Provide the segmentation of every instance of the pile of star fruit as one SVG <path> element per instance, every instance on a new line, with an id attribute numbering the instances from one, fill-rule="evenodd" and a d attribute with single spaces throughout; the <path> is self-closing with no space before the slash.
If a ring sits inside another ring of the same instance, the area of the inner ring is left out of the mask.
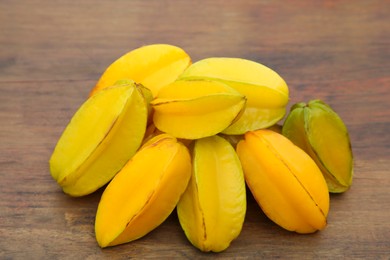
<path id="1" fill-rule="evenodd" d="M 325 228 L 329 205 L 329 192 L 341 193 L 348 190 L 352 182 L 353 168 L 353 158 L 347 130 L 343 122 L 330 106 L 319 100 L 293 105 L 282 127 L 278 128 L 276 123 L 284 117 L 289 99 L 289 92 L 285 81 L 274 70 L 253 61 L 237 58 L 209 58 L 193 63 L 185 50 L 165 43 L 140 47 L 119 58 L 108 67 L 92 90 L 89 97 L 76 112 L 62 134 L 50 159 L 50 173 L 67 195 L 74 196 L 83 196 L 94 192 L 108 183 L 101 197 L 96 214 L 95 231 L 98 244 L 102 247 L 114 246 L 141 238 L 158 226 L 176 209 L 181 227 L 189 241 L 199 250 L 219 252 L 225 250 L 241 232 L 246 212 L 246 184 L 261 208 L 268 217 L 282 228 L 299 233 L 311 233 Z"/>

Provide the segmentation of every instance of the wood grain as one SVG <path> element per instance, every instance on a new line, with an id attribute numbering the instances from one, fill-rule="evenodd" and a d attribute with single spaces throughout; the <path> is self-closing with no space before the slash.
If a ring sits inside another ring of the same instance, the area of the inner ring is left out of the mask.
<path id="1" fill-rule="evenodd" d="M 251 0 L 233 1 L 143 1 L 139 0 L 97 1 L 87 0 L 79 2 L 61 1 L 20 1 L 2 0 L 0 6 L 0 259 L 98 259 L 157 258 L 215 258 L 352 259 L 389 259 L 390 255 L 390 110 L 389 106 L 390 96 L 390 25 L 388 1 L 280 1 Z M 181 47 L 189 53 L 194 61 L 211 56 L 224 56 L 248 58 L 262 63 L 276 70 L 284 77 L 290 88 L 291 99 L 289 106 L 296 102 L 319 98 L 330 104 L 341 116 L 349 129 L 355 158 L 355 176 L 352 188 L 343 195 L 331 195 L 331 207 L 326 230 L 310 235 L 300 235 L 284 231 L 266 218 L 249 194 L 248 209 L 242 233 L 225 252 L 218 254 L 202 254 L 187 241 L 174 213 L 159 227 L 143 238 L 128 244 L 106 249 L 99 249 L 94 236 L 94 216 L 102 190 L 84 198 L 75 199 L 64 195 L 51 177 L 48 168 L 48 159 L 63 129 L 106 67 L 114 60 L 129 50 L 149 43 L 170 43 Z"/>

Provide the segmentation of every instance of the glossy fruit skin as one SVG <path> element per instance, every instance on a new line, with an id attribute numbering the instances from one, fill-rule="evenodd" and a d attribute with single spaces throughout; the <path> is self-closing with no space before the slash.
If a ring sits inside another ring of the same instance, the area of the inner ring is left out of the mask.
<path id="1" fill-rule="evenodd" d="M 343 121 L 331 107 L 321 100 L 312 100 L 306 104 L 302 102 L 293 105 L 290 112 L 283 125 L 282 133 L 294 143 L 309 154 L 317 164 L 321 170 L 326 180 L 330 192 L 335 193 L 341 193 L 346 191 L 351 187 L 353 176 L 353 155 L 348 131 Z"/>
<path id="2" fill-rule="evenodd" d="M 181 225 L 189 241 L 200 250 L 206 252 L 210 251 L 219 252 L 227 249 L 232 241 L 237 238 L 241 231 L 246 213 L 246 194 L 244 178 L 240 162 L 233 148 L 228 141 L 221 137 L 217 136 L 207 137 L 208 138 L 199 139 L 194 142 L 192 163 L 193 161 L 192 176 L 190 182 L 185 192 L 181 198 L 177 206 L 178 217 Z"/>
<path id="3" fill-rule="evenodd" d="M 222 132 L 230 135 L 238 135 L 243 134 L 248 131 L 265 128 L 273 125 L 283 118 L 286 112 L 286 107 L 289 97 L 289 91 L 286 83 L 281 76 L 271 69 L 259 63 L 245 59 L 222 57 L 214 57 L 201 60 L 188 67 L 179 78 L 178 80 L 182 80 L 205 79 L 223 82 L 236 90 L 247 98 L 247 103 L 246 108 L 241 117 L 235 122 Z"/>
<path id="4" fill-rule="evenodd" d="M 313 160 L 302 150 L 282 135 L 270 130 L 258 130 L 246 133 L 244 140 L 239 142 L 237 146 L 237 153 L 240 159 L 243 169 L 246 182 L 257 202 L 264 212 L 269 218 L 280 226 L 290 231 L 294 231 L 298 233 L 311 233 L 325 228 L 327 223 L 326 219 L 329 209 L 329 195 L 326 183 L 319 169 Z"/>
<path id="5" fill-rule="evenodd" d="M 166 134 L 162 134 L 154 137 L 145 143 L 142 147 L 109 184 L 102 195 L 96 215 L 95 226 L 95 232 L 98 243 L 101 247 L 112 246 L 129 242 L 140 238 L 147 234 L 162 223 L 171 213 L 175 208 L 181 196 L 188 184 L 191 174 L 191 161 L 189 152 L 187 148 L 173 137 Z"/>
<path id="6" fill-rule="evenodd" d="M 218 134 L 235 122 L 240 116 L 245 107 L 246 102 L 246 98 L 235 90 L 224 83 L 207 80 L 191 80 L 187 81 L 177 81 L 162 88 L 157 97 L 151 103 L 154 110 L 153 121 L 157 128 L 178 138 L 189 139 L 198 139 Z"/>
<path id="7" fill-rule="evenodd" d="M 106 69 L 91 92 L 90 95 L 97 93 L 101 89 L 112 86 L 119 80 L 132 80 L 146 87 L 152 92 L 153 96 L 156 96 L 160 88 L 175 81 L 180 74 L 191 64 L 191 59 L 187 53 L 179 47 L 167 44 L 154 44 L 150 45 L 146 45 L 133 50 L 125 54 L 116 60 L 110 65 Z"/>
<path id="8" fill-rule="evenodd" d="M 142 86 L 132 83 L 108 88 L 89 98 L 77 111 L 64 131 L 55 148 L 49 162 L 52 176 L 62 188 L 64 192 L 72 196 L 83 196 L 92 193 L 110 181 L 115 175 L 135 153 L 140 146 L 146 129 L 146 124 L 149 111 L 148 104 L 141 90 Z"/>
<path id="9" fill-rule="evenodd" d="M 141 47 L 124 55 L 112 63 L 102 75 L 87 100 L 76 114 L 60 139 L 50 161 L 51 174 L 66 193 L 72 196 L 81 196 L 89 194 L 108 183 L 99 203 L 95 221 L 96 240 L 101 248 L 122 244 L 141 238 L 160 225 L 176 208 L 180 225 L 191 244 L 203 252 L 220 252 L 226 250 L 239 235 L 243 226 L 246 210 L 246 183 L 263 212 L 277 224 L 287 230 L 303 234 L 315 232 L 326 228 L 329 209 L 329 192 L 343 192 L 351 186 L 353 169 L 351 147 L 346 127 L 338 116 L 326 103 L 317 100 L 294 105 L 283 127 L 277 124 L 285 115 L 289 96 L 288 86 L 280 75 L 264 65 L 248 60 L 236 58 L 208 58 L 191 65 L 191 59 L 181 48 L 167 44 L 155 44 Z M 342 142 L 342 153 L 335 153 L 333 147 Z M 344 160 L 351 164 L 340 166 L 345 169 L 340 174 L 337 170 Z M 323 129 L 330 129 L 333 134 L 321 135 Z M 335 162 L 329 154 L 344 159 Z M 328 141 L 335 133 L 339 136 Z M 290 138 L 297 146 L 280 134 Z"/>

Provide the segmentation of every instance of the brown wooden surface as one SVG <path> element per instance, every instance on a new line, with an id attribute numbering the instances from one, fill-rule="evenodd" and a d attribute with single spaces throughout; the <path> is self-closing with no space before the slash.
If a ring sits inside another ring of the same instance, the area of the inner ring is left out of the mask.
<path id="1" fill-rule="evenodd" d="M 390 36 L 389 1 L 252 1 L 248 0 L 232 1 L 91 1 L 25 1 L 1 0 L 0 6 L 0 259 L 115 259 L 156 257 L 161 258 L 270 258 L 389 259 L 390 251 L 390 107 L 390 56 L 389 52 Z M 283 230 L 267 219 L 250 196 L 247 214 L 242 233 L 225 252 L 218 254 L 203 254 L 189 244 L 174 214 L 162 225 L 142 239 L 128 244 L 106 249 L 99 249 L 94 236 L 94 218 L 101 191 L 87 197 L 77 199 L 66 196 L 51 177 L 48 168 L 48 159 L 64 127 L 104 70 L 113 60 L 130 50 L 150 43 L 170 43 L 184 48 L 194 61 L 211 56 L 224 56 L 248 58 L 262 63 L 276 70 L 284 77 L 290 88 L 292 103 L 320 98 L 330 104 L 344 120 L 350 132 L 355 160 L 355 175 L 352 188 L 345 194 L 332 196 L 327 229 L 311 235 L 300 235 Z"/>

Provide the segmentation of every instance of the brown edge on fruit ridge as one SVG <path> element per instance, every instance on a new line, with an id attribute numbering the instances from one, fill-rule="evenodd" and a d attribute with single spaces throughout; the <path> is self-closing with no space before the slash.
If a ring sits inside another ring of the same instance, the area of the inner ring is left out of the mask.
<path id="1" fill-rule="evenodd" d="M 303 108 L 303 113 L 304 113 L 303 117 L 305 133 L 304 138 L 306 143 L 306 147 L 308 148 L 310 152 L 308 154 L 316 163 L 317 165 L 317 160 L 320 165 L 318 165 L 318 166 L 323 174 L 326 175 L 326 179 L 328 179 L 332 181 L 333 183 L 337 183 L 337 186 L 345 187 L 345 190 L 343 191 L 341 193 L 349 189 L 350 187 L 347 185 L 341 184 L 339 180 L 328 168 L 319 155 L 316 149 L 312 146 L 310 141 L 308 137 L 308 133 L 310 133 L 311 129 L 308 123 L 307 123 L 309 119 L 306 117 L 309 117 L 308 110 L 309 112 L 309 106 L 307 103 Z M 346 135 L 348 142 L 349 147 L 352 152 L 352 148 L 348 132 L 346 132 Z M 314 156 L 309 155 L 311 151 Z M 352 162 L 353 160 L 353 155 L 351 151 L 352 157 Z M 322 169 L 324 169 L 326 173 L 324 173 Z M 339 193 L 341 192 L 333 192 L 331 193 Z M 353 171 L 353 165 L 351 170 Z M 327 180 L 325 181 L 328 182 Z"/>
<path id="2" fill-rule="evenodd" d="M 123 112 L 123 108 L 121 112 L 122 113 L 119 113 L 117 117 L 112 122 L 109 128 L 102 139 L 100 141 L 93 150 L 86 158 L 73 172 L 77 172 L 78 171 L 83 167 L 85 167 L 84 165 L 95 152 L 95 151 L 99 149 L 99 148 L 105 141 L 112 130 L 116 125 L 119 120 L 120 117 Z M 130 100 L 132 95 L 130 94 L 128 97 L 128 98 L 123 107 L 124 108 L 127 106 L 128 102 L 132 102 Z M 65 180 L 66 180 L 68 175 L 66 175 L 62 180 L 57 183 L 61 185 Z M 82 176 L 78 175 L 76 179 L 75 177 L 75 182 Z M 63 187 L 69 186 L 71 185 L 66 185 Z"/>
<path id="3" fill-rule="evenodd" d="M 285 166 L 294 177 L 300 185 L 305 191 L 310 198 L 314 203 L 319 210 L 323 216 L 325 220 L 326 225 L 327 223 L 327 219 L 325 214 L 314 199 L 312 195 L 310 194 L 306 188 L 292 170 L 283 158 L 283 157 L 279 155 L 279 154 L 275 149 L 266 139 L 261 137 L 261 140 L 269 149 Z"/>

